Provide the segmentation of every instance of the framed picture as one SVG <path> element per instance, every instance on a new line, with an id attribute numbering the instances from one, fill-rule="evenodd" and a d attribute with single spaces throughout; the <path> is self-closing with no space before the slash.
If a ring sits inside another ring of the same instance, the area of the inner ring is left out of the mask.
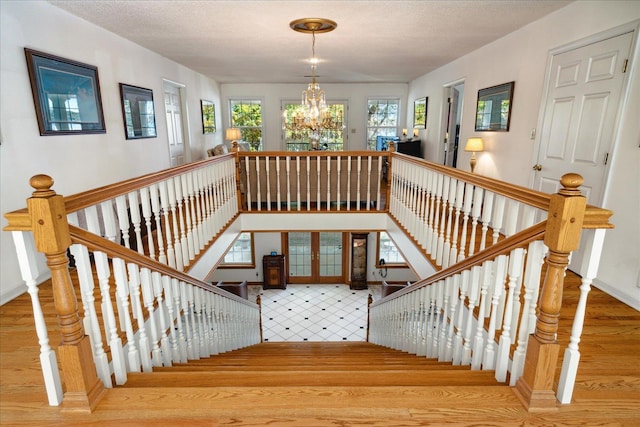
<path id="1" fill-rule="evenodd" d="M 102 106 L 97 67 L 66 59 L 45 53 L 25 48 L 25 53 L 40 135 L 77 134 L 106 133 Z"/>
<path id="2" fill-rule="evenodd" d="M 153 94 L 152 90 L 120 83 L 120 91 L 126 139 L 131 139 L 152 138 L 157 137 L 154 107 Z"/>
<path id="3" fill-rule="evenodd" d="M 208 134 L 215 133 L 216 131 L 215 110 L 215 106 L 213 102 L 205 100 L 201 100 L 202 123 L 203 125 L 203 134 Z"/>
<path id="4" fill-rule="evenodd" d="M 475 131 L 509 131 L 512 101 L 515 81 L 479 90 L 477 103 Z"/>
<path id="5" fill-rule="evenodd" d="M 414 101 L 414 121 L 413 128 L 426 128 L 427 121 L 427 117 L 428 97 L 424 97 L 418 99 Z"/>

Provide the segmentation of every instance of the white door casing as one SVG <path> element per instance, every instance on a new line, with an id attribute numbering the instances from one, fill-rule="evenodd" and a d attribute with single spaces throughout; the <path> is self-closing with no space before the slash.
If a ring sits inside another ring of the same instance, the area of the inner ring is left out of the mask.
<path id="1" fill-rule="evenodd" d="M 608 156 L 612 151 L 625 77 L 625 65 L 630 53 L 633 31 L 553 55 L 547 79 L 539 144 L 537 162 L 535 166 L 534 188 L 547 193 L 558 192 L 560 177 L 569 172 L 579 173 L 585 180 L 581 189 L 590 204 L 599 205 L 602 200 Z"/>

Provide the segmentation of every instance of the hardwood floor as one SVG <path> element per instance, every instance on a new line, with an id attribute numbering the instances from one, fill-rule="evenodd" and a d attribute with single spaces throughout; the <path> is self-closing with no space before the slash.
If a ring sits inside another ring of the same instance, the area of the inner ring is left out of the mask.
<path id="1" fill-rule="evenodd" d="M 194 363 L 191 368 L 158 369 L 158 376 L 151 374 L 132 375 L 129 384 L 109 390 L 93 414 L 62 414 L 59 408 L 48 406 L 39 365 L 39 346 L 34 329 L 29 296 L 24 295 L 0 307 L 0 426 L 56 426 L 221 425 L 248 426 L 357 426 L 477 425 L 490 426 L 640 426 L 640 313 L 594 288 L 590 294 L 583 336 L 580 345 L 582 357 L 572 404 L 559 406 L 557 412 L 527 413 L 508 386 L 486 383 L 487 372 L 473 373 L 466 384 L 458 375 L 470 373 L 460 369 L 429 368 L 430 361 L 364 343 L 355 343 L 336 355 L 336 349 L 309 343 L 288 347 L 275 343 L 263 344 Z M 558 336 L 563 350 L 568 341 L 573 313 L 578 297 L 579 276 L 568 273 Z M 53 313 L 50 283 L 39 286 L 44 312 Z M 47 317 L 50 331 L 55 330 L 56 318 Z M 51 345 L 56 346 L 60 336 L 51 331 Z M 443 386 L 444 376 L 450 376 L 450 385 Z"/>

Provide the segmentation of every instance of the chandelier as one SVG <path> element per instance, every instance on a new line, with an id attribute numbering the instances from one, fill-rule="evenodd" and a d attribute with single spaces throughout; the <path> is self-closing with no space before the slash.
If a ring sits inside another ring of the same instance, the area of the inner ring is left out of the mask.
<path id="1" fill-rule="evenodd" d="M 312 150 L 319 149 L 320 137 L 324 131 L 340 131 L 344 128 L 342 111 L 332 111 L 327 105 L 324 91 L 320 87 L 316 80 L 316 66 L 318 61 L 315 55 L 315 33 L 330 32 L 338 26 L 334 21 L 322 18 L 303 18 L 291 22 L 290 26 L 294 31 L 312 34 L 312 57 L 310 61 L 312 72 L 311 81 L 303 92 L 301 105 L 288 117 L 286 109 L 283 114 L 283 128 L 292 132 L 292 137 L 297 140 L 307 136 L 310 141 Z"/>

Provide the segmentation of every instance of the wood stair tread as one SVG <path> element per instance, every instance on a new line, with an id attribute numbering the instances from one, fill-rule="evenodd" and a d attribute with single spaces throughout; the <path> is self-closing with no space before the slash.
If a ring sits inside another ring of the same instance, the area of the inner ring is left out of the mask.
<path id="1" fill-rule="evenodd" d="M 316 371 L 293 370 L 279 371 L 232 371 L 162 372 L 129 374 L 125 387 L 165 387 L 169 384 L 176 386 L 211 387 L 237 386 L 250 387 L 295 386 L 431 386 L 457 385 L 494 386 L 499 384 L 494 380 L 493 372 L 487 371 L 419 371 L 415 370 L 389 371 L 380 371 L 373 368 L 367 371 L 336 371 L 332 370 Z"/>

